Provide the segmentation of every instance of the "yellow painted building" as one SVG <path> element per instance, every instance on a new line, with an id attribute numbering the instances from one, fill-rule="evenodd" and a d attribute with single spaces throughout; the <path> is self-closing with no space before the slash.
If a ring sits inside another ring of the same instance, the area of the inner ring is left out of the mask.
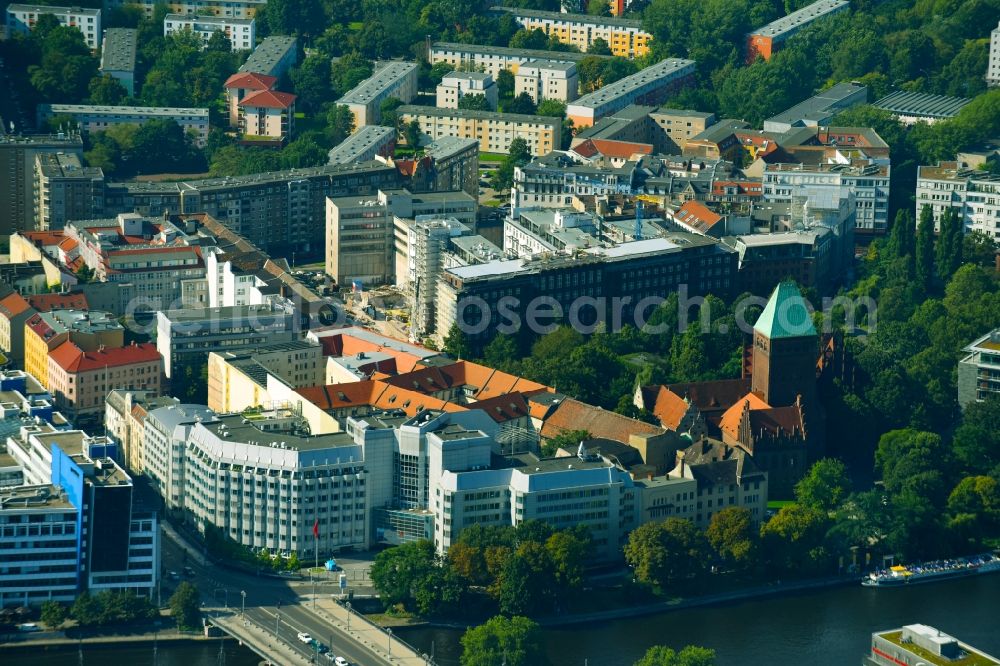
<path id="1" fill-rule="evenodd" d="M 511 142 L 517 137 L 526 140 L 531 156 L 542 156 L 560 148 L 562 123 L 560 118 L 462 109 L 444 109 L 426 106 L 406 106 L 398 107 L 397 113 L 402 122 L 407 123 L 417 120 L 424 143 L 450 136 L 454 137 L 475 139 L 479 141 L 480 151 L 501 154 L 509 152 Z"/>
<path id="2" fill-rule="evenodd" d="M 613 55 L 630 58 L 641 57 L 648 53 L 652 35 L 642 30 L 640 21 L 613 17 L 600 17 L 588 15 L 541 11 L 508 7 L 498 7 L 494 9 L 511 13 L 521 26 L 528 30 L 540 29 L 548 35 L 556 37 L 560 42 L 575 46 L 584 52 L 588 51 L 593 41 L 599 38 L 607 42 Z"/>
<path id="3" fill-rule="evenodd" d="M 49 352 L 68 340 L 73 341 L 84 352 L 93 352 L 101 348 L 118 348 L 124 346 L 124 328 L 111 314 L 97 311 L 88 312 L 76 310 L 55 310 L 34 314 L 24 325 L 24 370 L 37 378 L 46 390 L 51 390 L 49 375 Z"/>

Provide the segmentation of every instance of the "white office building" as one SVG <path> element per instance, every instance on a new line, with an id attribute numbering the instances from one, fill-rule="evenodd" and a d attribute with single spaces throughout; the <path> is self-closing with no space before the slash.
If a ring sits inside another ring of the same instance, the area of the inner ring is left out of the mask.
<path id="1" fill-rule="evenodd" d="M 766 164 L 763 176 L 763 193 L 766 201 L 791 202 L 794 196 L 803 196 L 817 200 L 827 199 L 826 190 L 838 192 L 847 191 L 853 193 L 856 203 L 856 230 L 860 233 L 885 235 L 889 228 L 888 212 L 890 188 L 890 166 L 887 159 L 852 160 L 846 157 L 833 163 L 816 164 L 786 163 Z"/>
<path id="2" fill-rule="evenodd" d="M 220 32 L 230 41 L 232 50 L 253 50 L 256 45 L 255 19 L 243 19 L 218 16 L 211 16 L 176 14 L 168 14 L 164 19 L 164 36 L 168 36 L 176 32 L 189 30 L 200 38 L 205 45 L 215 33 Z"/>
<path id="3" fill-rule="evenodd" d="M 7 35 L 26 34 L 32 30 L 40 16 L 47 14 L 54 15 L 61 25 L 79 29 L 83 35 L 86 43 L 92 50 L 96 51 L 100 45 L 102 36 L 101 21 L 101 10 L 77 7 L 67 7 L 21 4 L 15 3 L 8 5 L 6 12 Z"/>

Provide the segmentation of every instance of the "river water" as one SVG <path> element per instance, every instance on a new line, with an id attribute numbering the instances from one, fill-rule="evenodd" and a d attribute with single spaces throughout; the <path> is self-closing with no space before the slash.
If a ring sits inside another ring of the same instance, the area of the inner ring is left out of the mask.
<path id="1" fill-rule="evenodd" d="M 1000 656 L 1000 574 L 902 588 L 877 589 L 849 586 L 702 608 L 696 608 L 598 624 L 544 630 L 545 648 L 552 666 L 630 665 L 652 645 L 661 644 L 678 649 L 689 643 L 716 649 L 718 666 L 778 666 L 807 663 L 811 666 L 859 666 L 873 631 L 919 622 L 936 627 L 994 656 Z M 226 644 L 224 661 L 219 659 L 219 642 L 203 644 L 159 645 L 157 666 L 258 666 L 259 658 L 230 641 Z M 439 666 L 459 665 L 461 631 L 435 628 L 400 629 L 397 635 L 428 654 L 433 649 Z M 84 648 L 83 665 L 153 666 L 152 647 L 144 648 Z M 3 666 L 74 666 L 79 663 L 76 649 L 2 656 Z"/>
<path id="2" fill-rule="evenodd" d="M 1000 573 L 945 582 L 917 585 L 906 588 L 864 588 L 858 585 L 703 608 L 695 608 L 598 624 L 549 629 L 544 632 L 546 652 L 553 666 L 631 665 L 652 645 L 661 644 L 678 649 L 689 643 L 716 649 L 718 666 L 780 666 L 807 663 L 811 666 L 858 666 L 870 645 L 871 632 L 914 623 L 930 624 L 989 654 L 1000 657 Z M 432 640 L 437 664 L 444 666 L 459 664 L 461 631 L 419 627 L 397 633 L 420 650 L 430 653 Z"/>

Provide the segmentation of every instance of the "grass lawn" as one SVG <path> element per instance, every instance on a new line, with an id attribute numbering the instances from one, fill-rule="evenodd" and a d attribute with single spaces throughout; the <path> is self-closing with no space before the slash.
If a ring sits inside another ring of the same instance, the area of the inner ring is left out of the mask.
<path id="1" fill-rule="evenodd" d="M 295 117 L 295 132 L 300 133 L 310 131 L 321 131 L 325 129 L 325 119 L 319 116 L 314 116 L 306 117 L 305 112 L 296 112 Z"/>
<path id="2" fill-rule="evenodd" d="M 363 26 L 363 22 L 357 21 L 348 23 L 348 28 L 353 31 L 360 31 Z"/>
<path id="3" fill-rule="evenodd" d="M 794 500 L 775 500 L 771 501 L 768 501 L 767 506 L 768 509 L 779 510 L 782 508 L 795 504 Z"/>
<path id="4" fill-rule="evenodd" d="M 481 152 L 479 156 L 481 162 L 501 162 L 508 156 L 505 154 L 501 154 Z"/>

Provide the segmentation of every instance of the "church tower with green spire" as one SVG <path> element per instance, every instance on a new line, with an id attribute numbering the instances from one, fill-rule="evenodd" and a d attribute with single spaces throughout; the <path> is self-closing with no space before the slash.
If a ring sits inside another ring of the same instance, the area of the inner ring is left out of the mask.
<path id="1" fill-rule="evenodd" d="M 813 325 L 810 312 L 797 286 L 792 282 L 782 282 L 775 289 L 754 326 L 753 339 L 751 390 L 772 407 L 792 405 L 801 397 L 802 403 L 808 406 L 815 406 L 816 372 L 819 344 L 818 335 Z"/>

